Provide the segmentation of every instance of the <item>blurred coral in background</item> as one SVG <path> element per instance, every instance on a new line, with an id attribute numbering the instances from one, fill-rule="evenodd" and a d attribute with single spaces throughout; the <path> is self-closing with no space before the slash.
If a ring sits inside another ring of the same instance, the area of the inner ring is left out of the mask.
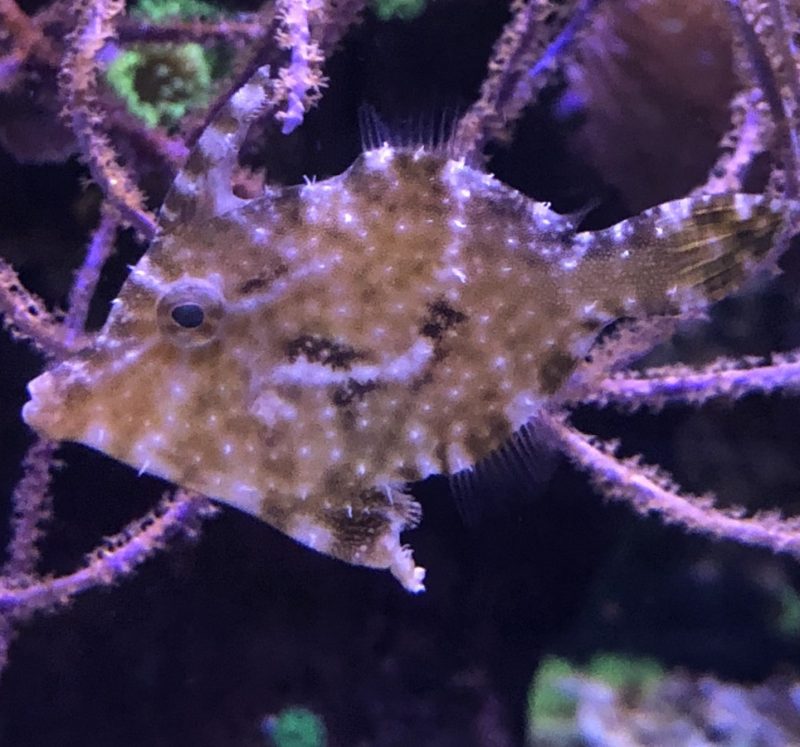
<path id="1" fill-rule="evenodd" d="M 716 157 L 717 145 L 730 124 L 729 104 L 738 87 L 733 66 L 732 34 L 729 14 L 719 0 L 700 0 L 690 3 L 679 0 L 633 0 L 600 4 L 590 28 L 576 48 L 574 62 L 566 67 L 568 86 L 560 104 L 562 116 L 580 116 L 581 123 L 574 146 L 608 183 L 620 191 L 626 208 L 631 214 L 667 199 L 684 194 L 703 182 Z"/>

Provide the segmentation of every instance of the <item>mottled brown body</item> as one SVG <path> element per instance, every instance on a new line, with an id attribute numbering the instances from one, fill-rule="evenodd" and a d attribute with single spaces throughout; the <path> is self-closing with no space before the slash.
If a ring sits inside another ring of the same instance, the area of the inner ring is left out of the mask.
<path id="1" fill-rule="evenodd" d="M 762 198 L 741 194 L 671 202 L 605 231 L 576 234 L 570 220 L 443 153 L 383 148 L 365 152 L 347 172 L 328 181 L 283 189 L 232 207 L 185 210 L 176 222 L 175 195 L 167 207 L 163 233 L 133 271 L 115 303 L 106 326 L 90 348 L 33 381 L 25 420 L 52 438 L 80 441 L 127 463 L 249 511 L 313 548 L 357 564 L 389 568 L 408 589 L 421 590 L 423 574 L 399 540 L 399 532 L 418 521 L 418 506 L 402 491 L 405 484 L 431 474 L 463 471 L 493 453 L 557 395 L 604 325 L 617 317 L 672 313 L 703 305 L 738 285 L 751 263 L 768 249 L 780 218 Z M 202 177 L 203 158 L 194 167 Z"/>

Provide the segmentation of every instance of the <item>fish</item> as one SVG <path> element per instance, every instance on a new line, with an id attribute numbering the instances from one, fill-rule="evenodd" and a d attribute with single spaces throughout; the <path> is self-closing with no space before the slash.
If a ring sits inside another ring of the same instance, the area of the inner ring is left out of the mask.
<path id="1" fill-rule="evenodd" d="M 770 251 L 784 211 L 779 201 L 752 194 L 695 195 L 665 203 L 601 231 L 580 231 L 574 219 L 520 193 L 446 147 L 372 146 L 343 173 L 323 180 L 276 188 L 248 200 L 234 195 L 229 179 L 248 124 L 269 93 L 258 81 L 239 91 L 203 134 L 161 209 L 159 234 L 124 283 L 105 324 L 88 345 L 50 367 L 31 382 L 22 418 L 36 431 L 52 439 L 82 443 L 126 464 L 250 513 L 308 547 L 347 562 L 390 571 L 409 592 L 423 591 L 425 574 L 399 535 L 418 524 L 422 513 L 408 486 L 433 474 L 456 476 L 466 485 L 484 466 L 537 458 L 535 424 L 567 384 L 604 329 L 618 319 L 680 314 L 705 306 L 739 288 Z"/>

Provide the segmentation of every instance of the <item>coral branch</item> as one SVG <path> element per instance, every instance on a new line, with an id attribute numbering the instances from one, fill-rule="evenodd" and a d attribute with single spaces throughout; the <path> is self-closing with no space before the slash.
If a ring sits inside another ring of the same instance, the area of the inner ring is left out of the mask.
<path id="1" fill-rule="evenodd" d="M 759 359 L 733 361 L 729 360 L 719 360 L 702 370 L 695 370 L 688 367 L 676 366 L 648 370 L 641 374 L 622 373 L 593 384 L 591 391 L 582 392 L 581 401 L 602 406 L 610 405 L 621 406 L 630 411 L 642 407 L 658 410 L 669 404 L 686 404 L 699 405 L 711 399 L 721 397 L 736 399 L 751 393 L 771 394 L 776 393 L 795 393 L 800 391 L 800 352 L 774 356 L 771 364 L 765 364 Z"/>
<path id="2" fill-rule="evenodd" d="M 320 0 L 278 0 L 278 12 L 282 25 L 277 37 L 279 45 L 291 52 L 291 62 L 279 71 L 279 82 L 276 86 L 276 98 L 286 101 L 282 108 L 276 112 L 276 119 L 282 123 L 282 134 L 290 134 L 302 123 L 305 112 L 321 97 L 321 88 L 327 84 L 322 74 L 321 67 L 324 58 L 317 44 L 311 40 L 310 22 L 312 18 L 319 18 L 322 8 Z"/>
<path id="3" fill-rule="evenodd" d="M 67 343 L 72 346 L 83 332 L 89 309 L 89 305 L 99 279 L 102 268 L 112 251 L 119 220 L 115 210 L 106 210 L 101 217 L 100 222 L 93 234 L 85 259 L 76 276 L 70 293 L 69 307 L 65 320 L 67 331 Z"/>
<path id="4" fill-rule="evenodd" d="M 155 218 L 144 206 L 144 197 L 127 171 L 119 164 L 117 156 L 101 125 L 103 118 L 97 102 L 97 56 L 114 33 L 114 20 L 125 8 L 125 0 L 83 0 L 78 6 L 78 22 L 71 37 L 60 80 L 63 94 L 67 101 L 67 112 L 81 151 L 94 179 L 124 219 L 147 238 L 155 236 Z"/>
<path id="5" fill-rule="evenodd" d="M 279 70 L 275 94 L 278 107 L 275 117 L 282 125 L 282 134 L 289 134 L 302 124 L 305 114 L 318 103 L 328 82 L 322 71 L 322 66 L 327 56 L 335 49 L 350 26 L 357 22 L 365 4 L 358 0 L 278 0 L 277 16 L 281 23 L 276 35 L 279 47 L 291 51 L 290 63 Z"/>
<path id="6" fill-rule="evenodd" d="M 255 16 L 249 15 L 242 18 L 207 21 L 198 19 L 183 21 L 166 21 L 158 23 L 150 23 L 126 18 L 119 23 L 118 35 L 120 42 L 151 42 L 174 43 L 200 42 L 222 40 L 235 42 L 240 41 L 250 41 L 260 38 L 263 32 L 262 24 Z"/>
<path id="7" fill-rule="evenodd" d="M 680 317 L 657 316 L 648 319 L 620 323 L 617 328 L 592 349 L 588 358 L 581 365 L 567 384 L 559 398 L 562 403 L 576 404 L 582 402 L 594 402 L 593 397 L 598 387 L 614 373 L 624 371 L 645 355 L 674 334 L 683 321 L 705 319 L 705 314 L 701 311 L 692 311 Z"/>
<path id="8" fill-rule="evenodd" d="M 112 585 L 128 575 L 178 534 L 182 533 L 191 537 L 197 533 L 201 520 L 214 514 L 215 510 L 205 497 L 179 490 L 174 497 L 164 499 L 154 511 L 130 524 L 120 533 L 106 540 L 103 545 L 87 557 L 85 566 L 71 574 L 56 578 L 40 580 L 28 585 L 17 586 L 7 580 L 0 587 L 0 613 L 11 614 L 17 619 L 24 618 L 37 611 L 66 605 L 78 594 L 95 587 Z"/>
<path id="9" fill-rule="evenodd" d="M 13 0 L 0 0 L 0 25 L 14 41 L 14 47 L 11 52 L 0 59 L 0 90 L 2 90 L 5 80 L 10 80 L 18 67 L 25 59 L 33 46 L 41 42 L 42 36 L 38 28 Z"/>
<path id="10" fill-rule="evenodd" d="M 283 24 L 282 17 L 277 8 L 268 7 L 262 14 L 260 37 L 253 43 L 249 60 L 232 75 L 229 83 L 221 89 L 215 102 L 211 104 L 201 122 L 192 129 L 192 134 L 187 138 L 186 145 L 191 148 L 209 124 L 218 116 L 219 112 L 231 98 L 237 90 L 241 89 L 257 72 L 259 68 L 268 66 L 273 70 L 281 70 L 284 60 L 285 52 L 275 41 L 282 32 Z M 316 45 L 323 59 L 328 57 L 336 48 L 349 28 L 359 21 L 364 8 L 365 0 L 326 0 L 315 13 L 318 17 L 317 22 L 310 25 L 311 43 Z M 275 94 L 272 98 L 277 102 L 279 97 Z"/>
<path id="11" fill-rule="evenodd" d="M 749 57 L 752 75 L 764 97 L 777 131 L 776 138 L 784 145 L 785 157 L 783 165 L 783 190 L 790 199 L 797 198 L 798 148 L 796 134 L 792 132 L 795 113 L 794 105 L 787 100 L 794 88 L 800 90 L 795 63 L 788 52 L 789 44 L 785 39 L 785 29 L 781 29 L 780 13 L 773 15 L 770 11 L 780 11 L 779 5 L 761 0 L 729 0 L 728 5 L 739 44 Z M 788 88 L 786 97 L 782 92 L 783 87 Z"/>
<path id="12" fill-rule="evenodd" d="M 595 486 L 608 498 L 626 501 L 638 514 L 645 515 L 655 511 L 665 523 L 678 524 L 689 531 L 767 548 L 774 552 L 786 553 L 800 559 L 800 519 L 784 519 L 774 513 L 762 513 L 749 517 L 744 517 L 741 510 L 716 508 L 712 497 L 681 494 L 671 478 L 637 458 L 621 460 L 614 455 L 614 446 L 592 438 L 561 422 L 553 420 L 551 424 L 567 455 L 576 466 L 588 473 Z"/>
<path id="13" fill-rule="evenodd" d="M 758 155 L 769 152 L 775 139 L 775 123 L 769 119 L 770 105 L 762 88 L 762 83 L 772 90 L 764 54 L 738 8 L 729 4 L 729 15 L 733 32 L 732 43 L 735 64 L 734 68 L 742 88 L 730 101 L 731 127 L 723 136 L 719 146 L 720 156 L 710 170 L 706 183 L 694 190 L 694 194 L 711 194 L 729 191 L 744 191 L 744 184 L 750 168 Z"/>
<path id="14" fill-rule="evenodd" d="M 542 89 L 557 66 L 565 49 L 585 23 L 597 0 L 584 0 L 580 3 L 570 2 L 557 6 L 548 0 L 517 0 L 512 5 L 513 17 L 506 26 L 492 53 L 487 76 L 481 88 L 480 96 L 460 121 L 454 139 L 455 151 L 471 161 L 478 157 L 487 143 L 494 141 L 504 142 L 510 138 L 514 124 L 535 95 Z M 552 32 L 551 27 L 565 20 L 569 19 L 558 34 Z"/>
<path id="15" fill-rule="evenodd" d="M 781 102 L 787 124 L 787 196 L 797 200 L 798 190 L 797 178 L 800 167 L 800 134 L 797 129 L 800 125 L 800 76 L 798 76 L 798 65 L 800 61 L 794 36 L 798 33 L 797 14 L 789 13 L 784 0 L 770 0 L 770 14 L 773 20 L 775 43 L 777 50 L 777 59 L 773 61 L 772 69 L 782 89 Z"/>
<path id="16" fill-rule="evenodd" d="M 12 496 L 13 513 L 12 524 L 12 538 L 7 549 L 7 560 L 2 569 L 2 576 L 18 581 L 35 575 L 39 554 L 38 542 L 44 537 L 45 527 L 52 517 L 52 498 L 50 487 L 52 469 L 57 465 L 54 459 L 57 443 L 46 439 L 37 439 L 28 450 L 23 464 L 24 476 L 17 485 Z"/>
<path id="17" fill-rule="evenodd" d="M 707 181 L 695 190 L 692 194 L 716 194 L 745 191 L 745 183 L 755 159 L 761 154 L 768 151 L 773 134 L 773 129 L 766 114 L 760 90 L 756 88 L 751 88 L 736 95 L 731 103 L 732 119 L 732 126 L 725 134 L 720 144 L 721 155 L 710 171 Z"/>
<path id="18" fill-rule="evenodd" d="M 14 337 L 31 342 L 40 352 L 50 357 L 60 357 L 68 351 L 63 326 L 57 318 L 49 313 L 41 300 L 26 290 L 12 267 L 0 258 L 0 317 L 4 326 L 9 330 Z"/>

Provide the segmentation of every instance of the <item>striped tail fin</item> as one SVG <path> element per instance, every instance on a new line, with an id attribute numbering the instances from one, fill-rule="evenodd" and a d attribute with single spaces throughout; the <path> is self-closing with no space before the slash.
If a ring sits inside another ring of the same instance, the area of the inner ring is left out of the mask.
<path id="1" fill-rule="evenodd" d="M 598 310 L 611 317 L 679 313 L 702 308 L 740 288 L 758 267 L 766 264 L 767 256 L 776 244 L 789 206 L 783 201 L 762 196 L 737 193 L 695 196 L 662 204 L 602 231 L 576 234 L 565 264 L 577 268 L 563 279 L 587 302 L 597 302 Z"/>
<path id="2" fill-rule="evenodd" d="M 783 222 L 785 206 L 764 196 L 737 193 L 703 196 L 666 204 L 653 210 L 661 212 L 654 225 L 669 228 L 668 211 L 672 205 L 683 211 L 681 203 L 690 202 L 690 213 L 677 230 L 671 232 L 664 249 L 667 261 L 675 266 L 675 279 L 678 284 L 701 289 L 709 301 L 715 301 L 736 290 L 769 253 Z"/>

